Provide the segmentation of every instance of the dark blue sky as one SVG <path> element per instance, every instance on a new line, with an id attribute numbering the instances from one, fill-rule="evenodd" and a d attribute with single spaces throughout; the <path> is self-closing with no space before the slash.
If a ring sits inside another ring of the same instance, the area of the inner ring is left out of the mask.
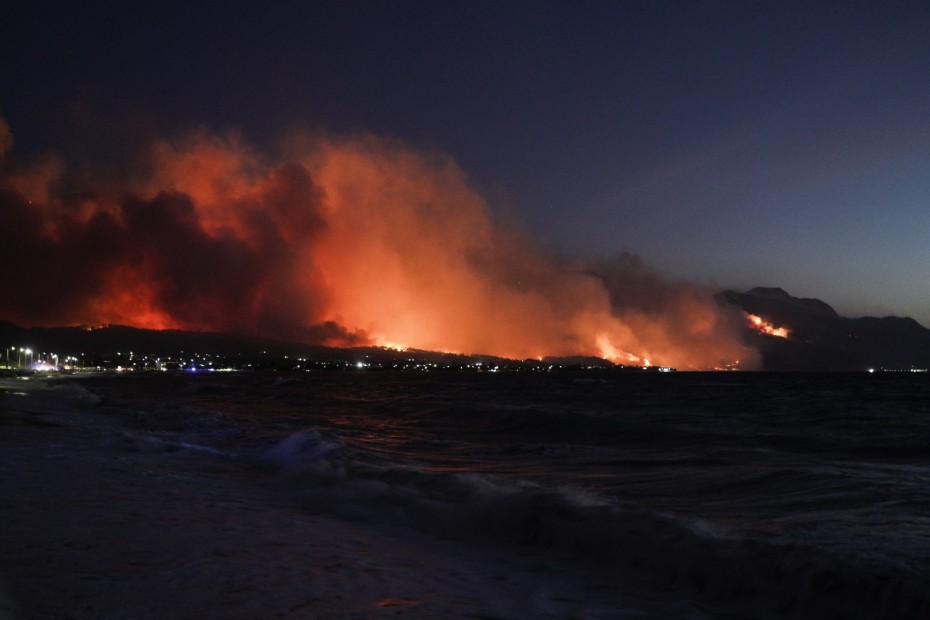
<path id="1" fill-rule="evenodd" d="M 668 275 L 733 287 L 780 286 L 798 296 L 819 296 L 847 314 L 907 314 L 930 326 L 930 2 L 485 2 L 55 3 L 17 0 L 0 7 L 0 114 L 7 119 L 17 142 L 13 154 L 22 160 L 54 147 L 70 162 L 113 164 L 152 137 L 170 136 L 201 124 L 217 131 L 235 128 L 261 147 L 271 148 L 291 126 L 340 132 L 367 131 L 452 155 L 495 206 L 518 218 L 548 245 L 568 256 L 606 255 L 628 249 Z"/>

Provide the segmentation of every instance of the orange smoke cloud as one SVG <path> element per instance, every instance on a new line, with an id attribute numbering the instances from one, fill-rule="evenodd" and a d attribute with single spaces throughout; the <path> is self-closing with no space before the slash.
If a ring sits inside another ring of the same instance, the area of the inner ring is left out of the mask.
<path id="1" fill-rule="evenodd" d="M 317 140 L 284 161 L 273 161 L 235 137 L 200 133 L 181 143 L 160 142 L 151 147 L 151 173 L 129 193 L 56 196 L 33 186 L 46 172 L 17 171 L 0 180 L 0 207 L 7 225 L 0 234 L 0 257 L 7 266 L 0 283 L 9 294 L 0 299 L 0 315 L 25 324 L 120 323 L 142 327 L 232 331 L 334 345 L 379 344 L 522 358 L 552 355 L 597 355 L 619 362 L 707 369 L 741 360 L 742 367 L 756 366 L 759 356 L 740 341 L 741 318 L 716 304 L 709 292 L 687 283 L 669 283 L 626 254 L 612 261 L 572 264 L 553 259 L 517 232 L 496 222 L 485 201 L 469 184 L 464 172 L 446 155 L 418 153 L 395 142 L 369 137 Z M 32 179 L 27 198 L 23 178 Z"/>

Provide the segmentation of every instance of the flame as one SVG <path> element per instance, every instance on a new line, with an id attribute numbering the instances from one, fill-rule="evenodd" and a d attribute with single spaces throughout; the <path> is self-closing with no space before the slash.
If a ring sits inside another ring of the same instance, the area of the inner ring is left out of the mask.
<path id="1" fill-rule="evenodd" d="M 374 343 L 379 347 L 396 351 L 401 352 L 407 351 L 410 348 L 406 345 L 391 341 L 380 338 L 375 338 Z"/>
<path id="2" fill-rule="evenodd" d="M 616 348 L 610 341 L 609 334 L 603 333 L 598 335 L 596 342 L 599 352 L 599 356 L 606 360 L 619 364 L 637 364 L 642 360 L 639 357 Z M 649 363 L 646 359 L 643 364 L 648 367 Z"/>
<path id="3" fill-rule="evenodd" d="M 0 175 L 0 263 L 23 267 L 0 272 L 0 318 L 32 325 L 81 324 L 124 324 L 141 327 L 235 332 L 337 346 L 374 345 L 494 355 L 516 358 L 594 354 L 616 362 L 701 369 L 739 358 L 751 368 L 759 355 L 741 342 L 739 316 L 717 305 L 710 292 L 689 284 L 669 282 L 628 254 L 600 263 L 558 261 L 525 234 L 501 223 L 455 162 L 443 154 L 417 152 L 397 142 L 367 137 L 290 140 L 291 152 L 281 158 L 259 153 L 237 136 L 200 132 L 182 141 L 155 143 L 146 157 L 150 167 L 122 193 L 84 193 L 78 198 L 56 196 L 66 168 L 46 162 Z M 21 257 L 38 254 L 46 259 L 25 263 Z"/>
<path id="4" fill-rule="evenodd" d="M 790 330 L 785 327 L 776 327 L 770 322 L 765 320 L 759 316 L 751 313 L 746 313 L 747 325 L 752 329 L 761 333 L 785 339 L 789 338 Z"/>

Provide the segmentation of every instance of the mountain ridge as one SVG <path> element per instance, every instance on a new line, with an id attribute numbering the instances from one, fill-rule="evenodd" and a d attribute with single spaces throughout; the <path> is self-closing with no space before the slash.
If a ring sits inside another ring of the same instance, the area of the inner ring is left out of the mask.
<path id="1" fill-rule="evenodd" d="M 849 318 L 841 316 L 828 304 L 819 299 L 794 297 L 782 289 L 771 287 L 757 287 L 743 293 L 727 289 L 717 294 L 718 302 L 735 307 L 789 331 L 787 339 L 750 331 L 747 342 L 760 350 L 763 360 L 763 370 L 799 370 L 858 371 L 872 369 L 904 370 L 930 367 L 930 331 L 911 318 L 894 316 Z"/>

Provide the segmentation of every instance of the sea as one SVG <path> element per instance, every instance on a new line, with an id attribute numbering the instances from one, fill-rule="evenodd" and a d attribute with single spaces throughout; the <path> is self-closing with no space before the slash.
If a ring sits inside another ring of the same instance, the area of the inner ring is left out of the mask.
<path id="1" fill-rule="evenodd" d="M 131 373 L 82 379 L 79 384 L 100 397 L 98 406 L 152 442 L 242 463 L 243 470 L 290 476 L 293 492 L 307 511 L 438 538 L 464 542 L 522 556 L 532 556 L 642 600 L 677 601 L 695 618 L 930 618 L 930 376 L 926 373 L 676 373 L 601 371 L 571 372 L 379 372 L 360 369 L 335 372 L 273 373 Z"/>

